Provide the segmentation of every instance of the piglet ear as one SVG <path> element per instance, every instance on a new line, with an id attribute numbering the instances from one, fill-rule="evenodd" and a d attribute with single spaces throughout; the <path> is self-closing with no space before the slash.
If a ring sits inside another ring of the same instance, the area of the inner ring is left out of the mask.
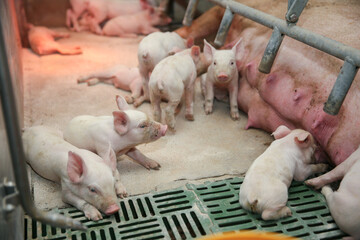
<path id="1" fill-rule="evenodd" d="M 117 162 L 116 155 L 113 149 L 112 148 L 110 143 L 108 143 L 108 149 L 104 157 L 104 159 L 103 159 L 106 164 L 110 167 L 113 172 L 114 173 L 116 169 Z"/>
<path id="2" fill-rule="evenodd" d="M 122 111 L 127 110 L 130 108 L 128 104 L 124 98 L 125 97 L 123 97 L 119 95 L 117 95 L 116 98 L 116 102 L 119 109 L 120 110 Z"/>
<path id="3" fill-rule="evenodd" d="M 114 123 L 114 127 L 117 133 L 121 135 L 123 135 L 127 133 L 129 124 L 129 119 L 126 113 L 122 111 L 114 111 L 113 113 Z"/>
<path id="4" fill-rule="evenodd" d="M 301 148 L 305 148 L 309 147 L 312 143 L 311 142 L 311 134 L 309 132 L 303 131 L 305 132 L 301 132 L 297 134 L 294 138 L 296 144 Z"/>
<path id="5" fill-rule="evenodd" d="M 241 37 L 237 42 L 232 48 L 232 50 L 236 56 L 236 59 L 242 59 L 245 54 L 245 48 Z"/>
<path id="6" fill-rule="evenodd" d="M 68 174 L 69 179 L 74 183 L 78 183 L 82 181 L 83 178 L 86 174 L 86 166 L 82 158 L 77 154 L 73 152 L 69 151 L 68 154 L 67 172 Z"/>
<path id="7" fill-rule="evenodd" d="M 213 53 L 217 50 L 213 47 L 204 39 L 204 50 L 203 48 L 204 55 L 208 62 L 211 62 L 212 61 Z"/>
<path id="8" fill-rule="evenodd" d="M 192 37 L 188 37 L 186 41 L 186 44 L 187 48 L 191 48 L 194 44 L 194 38 Z"/>
<path id="9" fill-rule="evenodd" d="M 270 135 L 274 136 L 275 139 L 279 139 L 284 137 L 288 135 L 291 131 L 289 128 L 283 125 L 281 125 Z"/>
<path id="10" fill-rule="evenodd" d="M 192 46 L 191 49 L 191 55 L 194 57 L 198 58 L 200 55 L 200 50 L 199 46 Z"/>

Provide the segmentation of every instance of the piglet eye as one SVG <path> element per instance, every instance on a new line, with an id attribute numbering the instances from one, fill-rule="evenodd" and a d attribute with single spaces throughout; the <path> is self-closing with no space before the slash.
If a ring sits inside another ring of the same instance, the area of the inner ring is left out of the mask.
<path id="1" fill-rule="evenodd" d="M 147 127 L 147 124 L 142 124 L 138 127 L 143 128 Z"/>
<path id="2" fill-rule="evenodd" d="M 233 61 L 229 64 L 234 65 L 234 62 Z"/>
<path id="3" fill-rule="evenodd" d="M 91 187 L 88 187 L 90 192 L 95 193 L 97 192 L 95 188 L 90 186 Z"/>
<path id="4" fill-rule="evenodd" d="M 213 64 L 216 65 L 216 62 L 214 60 Z"/>

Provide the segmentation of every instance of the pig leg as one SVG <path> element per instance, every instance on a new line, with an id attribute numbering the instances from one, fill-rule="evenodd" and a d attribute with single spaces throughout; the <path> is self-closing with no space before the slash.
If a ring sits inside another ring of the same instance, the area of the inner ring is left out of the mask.
<path id="1" fill-rule="evenodd" d="M 55 48 L 56 48 L 56 51 L 64 55 L 74 55 L 81 54 L 82 52 L 82 51 L 79 46 L 73 47 L 71 47 L 63 46 L 59 44 L 57 44 Z"/>
<path id="2" fill-rule="evenodd" d="M 51 35 L 55 38 L 66 38 L 70 37 L 70 34 L 69 33 L 61 32 L 51 31 Z"/>
<path id="3" fill-rule="evenodd" d="M 136 162 L 144 167 L 149 170 L 151 169 L 155 170 L 159 170 L 161 166 L 160 165 L 160 164 L 153 160 L 147 157 L 143 154 L 136 148 L 132 148 L 125 154 L 128 156 Z"/>
<path id="4" fill-rule="evenodd" d="M 153 116 L 155 121 L 160 122 L 161 122 L 161 109 L 160 107 L 161 99 L 160 97 L 155 95 L 151 89 L 150 92 L 150 100 L 153 110 Z"/>
<path id="5" fill-rule="evenodd" d="M 294 178 L 297 181 L 303 181 L 310 176 L 316 173 L 321 173 L 325 172 L 328 168 L 328 164 L 312 164 L 308 165 L 298 166 L 295 173 Z"/>
<path id="6" fill-rule="evenodd" d="M 151 74 L 147 70 L 140 67 L 139 69 L 142 77 L 143 91 L 143 95 L 138 98 L 134 101 L 134 107 L 137 107 L 141 105 L 144 101 L 148 101 L 150 100 L 149 95 L 149 74 Z"/>
<path id="7" fill-rule="evenodd" d="M 98 22 L 95 17 L 88 17 L 88 22 L 91 33 L 92 32 L 99 35 L 103 35 L 103 31 L 102 31 L 100 26 L 99 26 Z"/>
<path id="8" fill-rule="evenodd" d="M 66 13 L 67 17 L 66 23 L 68 27 L 72 30 L 77 31 L 75 32 L 79 32 L 80 30 L 79 24 L 77 20 L 80 15 L 80 14 L 78 15 L 70 9 L 68 9 Z M 72 28 L 71 26 L 72 24 Z"/>
<path id="9" fill-rule="evenodd" d="M 234 120 L 238 120 L 239 118 L 239 114 L 237 101 L 238 89 L 238 80 L 236 80 L 230 85 L 228 91 L 229 89 L 230 105 L 230 114 L 232 119 Z"/>
<path id="10" fill-rule="evenodd" d="M 186 110 L 185 117 L 186 119 L 190 121 L 194 121 L 193 105 L 194 99 L 194 84 L 189 84 L 190 86 L 185 89 L 185 100 L 186 106 L 185 112 Z M 195 82 L 195 78 L 194 80 L 191 82 Z"/>
<path id="11" fill-rule="evenodd" d="M 168 126 L 173 130 L 175 129 L 175 122 L 176 124 L 175 115 L 175 111 L 177 106 L 179 105 L 181 97 L 177 100 L 169 100 L 169 101 L 166 107 L 165 112 L 165 120 Z"/>
<path id="12" fill-rule="evenodd" d="M 117 168 L 114 174 L 115 182 L 115 191 L 118 197 L 123 198 L 127 197 L 128 195 L 126 189 L 122 183 L 121 182 L 120 178 L 120 174 Z"/>
<path id="13" fill-rule="evenodd" d="M 68 190 L 66 189 L 62 189 L 62 198 L 63 202 L 67 203 L 71 205 L 84 212 L 85 216 L 89 219 L 94 220 L 92 221 L 97 221 L 103 218 L 100 212 L 92 205 L 88 203 L 74 194 Z M 63 183 L 62 186 L 65 186 Z"/>
<path id="14" fill-rule="evenodd" d="M 285 217 L 290 216 L 292 215 L 291 210 L 286 206 L 281 206 L 281 207 L 273 209 L 267 209 L 263 211 L 261 216 L 263 220 L 274 220 Z"/>
<path id="15" fill-rule="evenodd" d="M 125 97 L 126 100 L 128 104 L 130 104 L 134 102 L 134 99 L 140 98 L 142 90 L 142 85 L 141 81 L 134 80 L 130 85 L 129 87 L 131 92 L 131 97 Z"/>
<path id="16" fill-rule="evenodd" d="M 214 91 L 214 87 L 212 82 L 208 80 L 207 80 L 205 85 L 206 87 L 205 105 L 205 113 L 208 114 L 212 113 L 213 109 Z"/>

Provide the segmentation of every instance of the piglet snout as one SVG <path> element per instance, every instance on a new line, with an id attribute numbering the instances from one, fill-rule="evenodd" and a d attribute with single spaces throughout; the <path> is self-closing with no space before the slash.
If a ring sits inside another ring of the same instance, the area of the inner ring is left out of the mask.
<path id="1" fill-rule="evenodd" d="M 168 126 L 166 125 L 162 125 L 161 124 L 160 129 L 161 136 L 165 136 Z"/>
<path id="2" fill-rule="evenodd" d="M 106 209 L 105 214 L 107 215 L 111 215 L 117 212 L 117 210 L 118 212 L 120 208 L 119 207 L 117 204 L 113 204 L 111 205 Z"/>
<path id="3" fill-rule="evenodd" d="M 224 73 L 220 73 L 217 77 L 219 81 L 225 82 L 226 81 L 230 78 L 229 77 L 228 75 Z"/>

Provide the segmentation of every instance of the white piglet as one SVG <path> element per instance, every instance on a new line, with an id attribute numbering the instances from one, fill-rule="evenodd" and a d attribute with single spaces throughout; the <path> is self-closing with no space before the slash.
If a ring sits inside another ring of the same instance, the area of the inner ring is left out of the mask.
<path id="1" fill-rule="evenodd" d="M 346 160 L 329 172 L 316 178 L 311 179 L 306 181 L 306 184 L 319 188 L 322 187 L 322 193 L 326 199 L 332 216 L 340 229 L 349 234 L 351 237 L 343 239 L 353 239 L 357 240 L 360 239 L 360 196 L 360 146 L 356 151 L 351 154 Z M 325 185 L 343 178 L 337 191 L 334 192 L 330 186 Z"/>
<path id="2" fill-rule="evenodd" d="M 26 159 L 36 173 L 47 179 L 61 184 L 62 196 L 63 201 L 74 206 L 84 212 L 85 216 L 90 219 L 96 221 L 103 218 L 99 210 L 108 215 L 116 213 L 119 209 L 114 187 L 115 183 L 114 175 L 116 168 L 116 157 L 109 144 L 102 158 L 90 151 L 77 148 L 64 140 L 60 131 L 44 126 L 36 126 L 25 129 L 22 137 Z"/>
<path id="3" fill-rule="evenodd" d="M 312 174 L 326 171 L 328 164 L 312 164 L 312 158 L 316 145 L 313 137 L 309 132 L 299 129 L 291 130 L 282 125 L 278 127 L 273 134 L 276 140 L 268 147 L 266 151 L 257 158 L 250 167 L 241 186 L 239 196 L 240 203 L 244 209 L 261 214 L 262 219 L 267 220 L 273 220 L 288 216 L 291 216 L 291 210 L 286 206 L 288 197 L 288 188 L 294 178 L 297 181 L 303 181 Z"/>
<path id="4" fill-rule="evenodd" d="M 194 86 L 197 75 L 196 66 L 199 60 L 200 52 L 200 48 L 194 45 L 191 49 L 187 49 L 166 58 L 159 62 L 155 67 L 150 77 L 149 85 L 150 99 L 153 110 L 154 119 L 157 121 L 161 121 L 161 111 L 160 104 L 162 99 L 167 100 L 167 106 L 165 110 L 165 119 L 167 124 L 171 129 L 175 129 L 175 111 L 181 100 L 184 93 L 185 93 L 185 98 L 186 112 L 185 116 L 187 120 L 193 121 L 194 119 L 193 109 L 194 93 Z"/>
<path id="5" fill-rule="evenodd" d="M 187 41 L 180 37 L 177 33 L 173 32 L 157 32 L 150 34 L 143 39 L 139 44 L 138 51 L 138 56 L 139 68 L 142 79 L 143 85 L 144 95 L 139 98 L 135 100 L 134 105 L 136 107 L 140 105 L 145 101 L 149 101 L 149 92 L 148 87 L 149 81 L 149 77 L 154 68 L 161 60 L 175 52 L 182 50 L 194 44 L 192 39 L 187 40 Z"/>
<path id="6" fill-rule="evenodd" d="M 71 143 L 78 147 L 92 151 L 103 157 L 106 153 L 109 142 L 117 156 L 124 154 L 130 157 L 134 161 L 148 169 L 160 169 L 160 164 L 142 154 L 136 147 L 138 144 L 153 142 L 166 134 L 167 126 L 151 120 L 145 113 L 135 110 L 131 110 L 123 97 L 117 95 L 116 99 L 119 111 L 114 111 L 112 116 L 95 116 L 85 115 L 76 117 L 71 120 L 64 131 L 64 138 Z M 121 183 L 118 170 L 115 170 L 115 177 L 116 181 L 115 185 L 116 193 L 121 197 L 128 195 L 125 189 Z"/>
<path id="7" fill-rule="evenodd" d="M 215 88 L 219 91 L 225 91 L 229 95 L 230 101 L 230 112 L 231 118 L 235 120 L 239 119 L 238 104 L 237 105 L 238 85 L 238 72 L 237 67 L 236 60 L 244 51 L 244 47 L 240 39 L 234 46 L 231 50 L 217 50 L 213 47 L 204 39 L 204 55 L 207 59 L 207 61 L 211 63 L 208 68 L 206 76 L 205 86 L 201 86 L 204 90 L 205 100 L 205 113 L 208 114 L 212 113 L 213 109 L 214 94 Z"/>

